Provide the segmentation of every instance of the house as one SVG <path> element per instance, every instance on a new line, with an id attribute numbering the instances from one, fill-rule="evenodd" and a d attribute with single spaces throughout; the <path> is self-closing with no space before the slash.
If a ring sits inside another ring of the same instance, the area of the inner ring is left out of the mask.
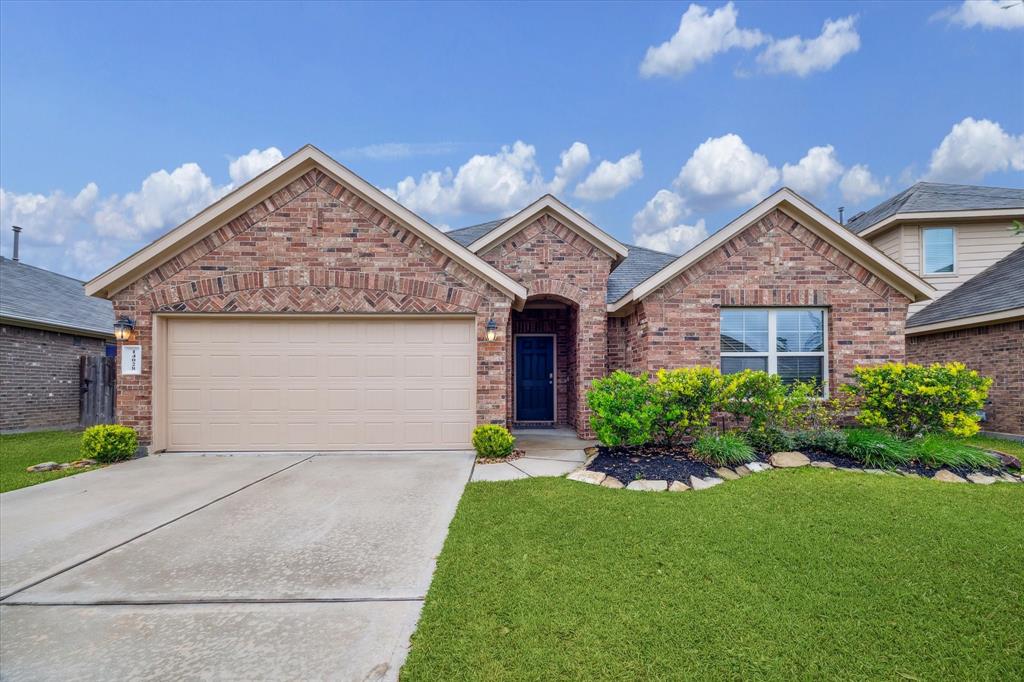
<path id="1" fill-rule="evenodd" d="M 818 379 L 826 392 L 848 379 L 855 365 L 904 359 L 904 325 L 908 306 L 932 296 L 933 287 L 788 189 L 779 190 L 683 256 L 675 257 L 623 244 L 552 196 L 545 196 L 505 219 L 444 234 L 316 148 L 307 146 L 88 283 L 86 293 L 112 299 L 116 314 L 133 320 L 132 344 L 141 347 L 140 373 L 118 376 L 118 416 L 154 450 L 388 450 L 466 448 L 475 424 L 567 424 L 585 436 L 591 435 L 585 393 L 592 380 L 618 368 L 636 372 L 696 364 L 722 366 L 726 372 L 757 366 L 793 379 Z"/>
<path id="2" fill-rule="evenodd" d="M 113 307 L 110 301 L 86 296 L 82 281 L 0 256 L 0 432 L 72 428 L 79 425 L 80 377 L 80 358 L 86 356 L 105 356 L 108 344 L 113 351 L 114 331 Z"/>
<path id="3" fill-rule="evenodd" d="M 906 329 L 907 360 L 924 364 L 957 360 L 993 379 L 982 428 L 989 431 L 1024 435 L 1024 237 L 1012 231 L 1013 221 L 1024 221 L 1024 190 L 934 183 L 918 183 L 874 208 L 853 217 L 846 226 L 936 288 L 935 300 L 911 304 Z"/>

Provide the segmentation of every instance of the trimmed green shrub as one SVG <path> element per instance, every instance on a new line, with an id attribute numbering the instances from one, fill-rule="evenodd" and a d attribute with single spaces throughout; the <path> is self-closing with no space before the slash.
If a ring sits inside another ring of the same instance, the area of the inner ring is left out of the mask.
<path id="1" fill-rule="evenodd" d="M 772 427 L 768 427 L 760 429 L 752 429 L 745 432 L 744 436 L 747 442 L 758 452 L 768 454 L 784 451 L 792 451 L 795 447 L 795 442 L 791 435 L 779 429 Z"/>
<path id="2" fill-rule="evenodd" d="M 991 454 L 940 434 L 930 434 L 910 441 L 909 445 L 913 458 L 928 467 L 937 468 L 947 467 L 976 469 L 989 468 L 999 468 L 1000 460 Z"/>
<path id="3" fill-rule="evenodd" d="M 670 370 L 658 370 L 653 388 L 653 396 L 657 409 L 653 425 L 652 440 L 664 444 L 677 444 L 686 436 L 700 436 L 710 425 L 712 412 L 719 401 L 724 383 L 723 377 L 717 368 L 694 367 Z"/>
<path id="4" fill-rule="evenodd" d="M 112 463 L 128 459 L 134 456 L 138 448 L 137 434 L 133 428 L 120 425 L 96 425 L 85 429 L 81 440 L 80 451 L 83 458 L 93 459 L 102 463 Z"/>
<path id="5" fill-rule="evenodd" d="M 741 435 L 731 432 L 727 432 L 720 435 L 704 435 L 695 442 L 693 449 L 695 455 L 709 464 L 717 466 L 735 466 L 754 461 L 755 457 L 754 450 Z"/>
<path id="6" fill-rule="evenodd" d="M 808 449 L 815 450 L 831 454 L 843 454 L 847 438 L 845 433 L 841 431 L 828 429 L 820 430 L 803 430 L 792 434 L 794 446 L 796 450 Z"/>
<path id="7" fill-rule="evenodd" d="M 857 367 L 854 371 L 854 383 L 843 388 L 858 397 L 863 402 L 856 419 L 865 427 L 884 429 L 904 439 L 925 433 L 944 431 L 956 437 L 969 437 L 979 430 L 977 412 L 982 409 L 992 381 L 967 368 L 961 363 L 935 364 L 925 367 L 914 364 L 890 363 L 869 367 Z"/>
<path id="8" fill-rule="evenodd" d="M 842 454 L 856 460 L 870 468 L 892 468 L 906 464 L 913 458 L 907 444 L 886 433 L 869 429 L 851 429 L 846 432 L 846 441 Z"/>
<path id="9" fill-rule="evenodd" d="M 506 457 L 512 454 L 515 438 L 504 426 L 486 424 L 477 426 L 474 430 L 472 436 L 472 443 L 479 458 L 499 458 Z"/>
<path id="10" fill-rule="evenodd" d="M 608 446 L 625 445 L 643 445 L 651 440 L 654 423 L 658 417 L 659 410 L 652 385 L 647 374 L 635 376 L 618 369 L 608 376 L 594 381 L 586 397 L 591 413 L 591 425 L 601 443 Z"/>

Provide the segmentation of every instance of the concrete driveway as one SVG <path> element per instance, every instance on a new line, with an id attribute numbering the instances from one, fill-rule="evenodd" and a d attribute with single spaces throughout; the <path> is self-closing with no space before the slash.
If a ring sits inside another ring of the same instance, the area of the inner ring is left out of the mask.
<path id="1" fill-rule="evenodd" d="M 396 678 L 454 510 L 474 463 L 470 452 L 218 455 L 174 454 L 154 456 L 0 495 L 0 676 L 5 680 L 66 679 L 237 679 L 370 680 Z"/>

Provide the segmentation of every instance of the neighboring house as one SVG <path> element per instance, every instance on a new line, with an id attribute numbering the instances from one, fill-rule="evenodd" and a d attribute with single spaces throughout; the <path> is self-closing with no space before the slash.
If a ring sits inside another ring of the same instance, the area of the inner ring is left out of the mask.
<path id="1" fill-rule="evenodd" d="M 1024 236 L 1013 234 L 1013 220 L 1024 221 L 1024 190 L 930 183 L 919 183 L 877 206 L 852 218 L 846 226 L 937 288 L 936 301 L 912 304 L 906 330 L 908 360 L 920 363 L 960 361 L 994 380 L 982 428 L 992 431 L 1024 435 L 1024 249 Z"/>
<path id="2" fill-rule="evenodd" d="M 108 344 L 113 344 L 113 309 L 110 301 L 87 296 L 81 281 L 0 256 L 0 432 L 71 428 L 79 425 L 80 377 L 80 358 L 86 355 L 104 356 Z"/>
<path id="3" fill-rule="evenodd" d="M 786 188 L 776 192 L 680 258 L 622 244 L 552 196 L 545 196 L 507 219 L 448 233 L 441 232 L 317 149 L 307 146 L 87 284 L 86 292 L 112 299 L 117 314 L 134 320 L 133 343 L 142 347 L 141 374 L 118 376 L 118 420 L 139 430 L 141 441 L 156 450 L 466 449 L 475 424 L 568 424 L 584 435 L 591 435 L 585 393 L 593 380 L 619 368 L 635 372 L 696 365 L 720 366 L 728 372 L 754 366 L 794 379 L 820 379 L 827 392 L 848 379 L 855 365 L 903 359 L 906 307 L 935 293 L 929 285 Z"/>

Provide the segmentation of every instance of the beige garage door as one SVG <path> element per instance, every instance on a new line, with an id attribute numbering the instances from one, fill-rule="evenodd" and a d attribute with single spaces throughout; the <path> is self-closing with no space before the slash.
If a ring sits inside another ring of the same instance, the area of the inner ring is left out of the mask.
<path id="1" fill-rule="evenodd" d="M 202 318 L 170 318 L 166 324 L 166 432 L 168 450 L 258 451 L 263 450 L 394 450 L 468 448 L 475 419 L 476 346 L 474 320 L 463 318 Z"/>

